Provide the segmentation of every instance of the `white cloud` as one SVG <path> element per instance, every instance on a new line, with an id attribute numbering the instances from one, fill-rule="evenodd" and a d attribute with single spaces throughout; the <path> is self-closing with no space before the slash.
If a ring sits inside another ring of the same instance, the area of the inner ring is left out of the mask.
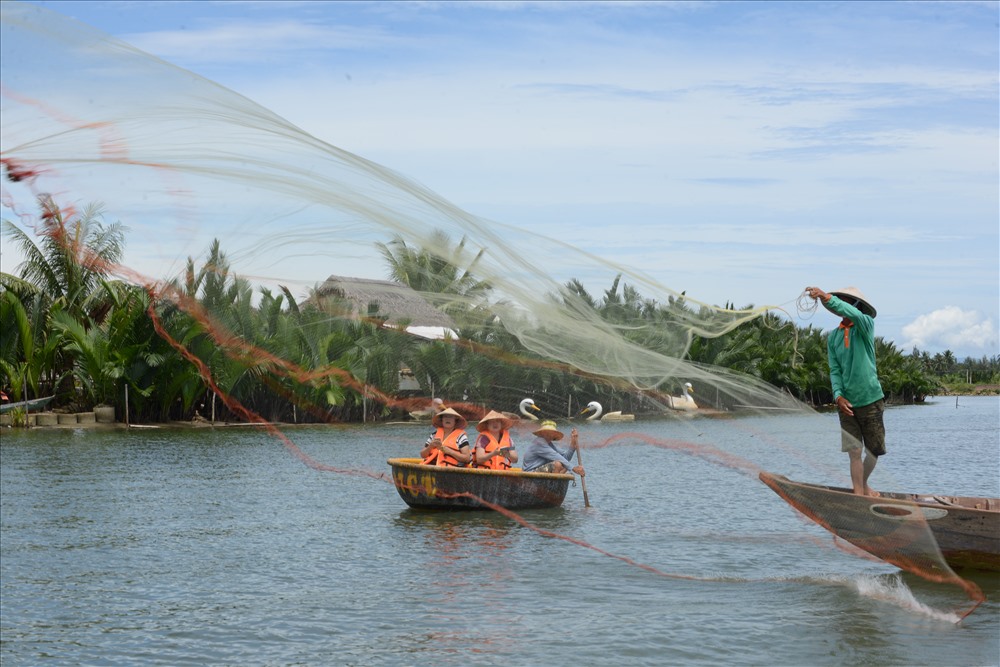
<path id="1" fill-rule="evenodd" d="M 963 310 L 956 306 L 948 306 L 920 316 L 915 320 L 902 328 L 902 332 L 908 341 L 902 345 L 902 349 L 907 350 L 915 346 L 922 349 L 933 348 L 962 349 L 977 348 L 995 348 L 997 344 L 997 334 L 990 319 L 973 310 Z"/>
<path id="2" fill-rule="evenodd" d="M 176 30 L 162 30 L 122 35 L 122 39 L 136 47 L 170 61 L 193 63 L 241 63 L 250 64 L 273 61 L 277 58 L 288 57 L 313 50 L 325 50 L 333 52 L 384 48 L 398 41 L 381 31 L 354 27 L 347 29 L 335 28 L 296 20 L 264 21 L 255 22 L 240 20 L 220 23 L 211 27 Z"/>

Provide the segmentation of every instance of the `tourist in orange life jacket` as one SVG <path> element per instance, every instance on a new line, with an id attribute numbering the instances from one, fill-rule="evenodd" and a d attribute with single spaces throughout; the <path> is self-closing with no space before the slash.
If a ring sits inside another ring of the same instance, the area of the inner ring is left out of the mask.
<path id="1" fill-rule="evenodd" d="M 471 459 L 470 444 L 465 429 L 467 421 L 461 414 L 450 408 L 446 408 L 435 414 L 431 423 L 436 427 L 436 431 L 431 434 L 420 453 L 424 464 L 443 466 L 467 466 Z"/>
<path id="2" fill-rule="evenodd" d="M 478 423 L 477 428 L 481 435 L 477 437 L 472 456 L 473 467 L 497 470 L 505 470 L 518 461 L 518 455 L 509 434 L 509 430 L 513 423 L 511 419 L 496 411 L 491 411 Z"/>

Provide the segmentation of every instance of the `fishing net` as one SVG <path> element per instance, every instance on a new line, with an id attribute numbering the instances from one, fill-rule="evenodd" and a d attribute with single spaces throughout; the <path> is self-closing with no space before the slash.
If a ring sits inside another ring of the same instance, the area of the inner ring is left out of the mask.
<path id="1" fill-rule="evenodd" d="M 781 413 L 807 418 L 814 413 L 788 392 L 748 375 L 688 360 L 693 345 L 707 346 L 744 326 L 785 326 L 772 305 L 737 309 L 703 303 L 644 274 L 540 233 L 464 211 L 406 176 L 310 135 L 253 101 L 85 26 L 37 7 L 3 2 L 2 198 L 9 227 L 65 246 L 92 272 L 142 287 L 138 310 L 146 324 L 100 320 L 112 341 L 104 361 L 120 365 L 109 400 L 120 404 L 122 384 L 131 386 L 130 415 L 150 419 L 236 419 L 273 423 L 408 420 L 424 416 L 435 396 L 474 421 L 491 409 L 516 413 L 526 397 L 542 416 L 578 419 L 592 401 L 589 417 L 677 419 L 699 434 L 697 420 L 715 419 L 737 435 L 728 442 L 648 441 L 648 445 L 681 451 L 738 469 L 754 482 L 762 468 L 739 455 L 741 436 L 768 442 L 779 466 L 816 464 L 817 439 L 812 433 L 773 433 L 762 418 Z M 955 575 L 945 562 L 922 513 L 890 538 L 902 566 L 937 580 L 959 584 L 975 598 L 979 590 Z M 125 252 L 119 257 L 90 253 L 78 240 L 90 203 L 124 225 Z M 839 457 L 838 435 L 824 422 L 815 426 Z M 119 358 L 146 336 L 158 340 L 126 361 Z M 136 302 L 120 300 L 104 306 L 134 313 Z M 173 380 L 153 393 L 155 376 Z M 294 444 L 278 427 L 271 427 L 290 447 Z M 23 295 L 15 280 L 5 290 Z"/>

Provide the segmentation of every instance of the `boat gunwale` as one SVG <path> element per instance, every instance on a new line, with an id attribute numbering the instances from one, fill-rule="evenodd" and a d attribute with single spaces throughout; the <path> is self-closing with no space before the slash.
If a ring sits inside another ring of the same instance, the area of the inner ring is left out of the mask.
<path id="1" fill-rule="evenodd" d="M 878 540 L 894 533 L 894 528 L 883 534 L 881 528 L 874 531 L 861 528 L 849 521 L 840 520 L 830 514 L 836 506 L 856 517 L 859 512 L 876 514 L 883 527 L 909 518 L 909 514 L 895 515 L 889 512 L 875 512 L 876 508 L 916 508 L 937 546 L 938 551 L 945 564 L 953 570 L 970 570 L 1000 572 L 1000 543 L 996 525 L 1000 523 L 1000 510 L 995 509 L 999 499 L 976 496 L 944 496 L 940 494 L 895 494 L 868 496 L 854 494 L 852 490 L 794 481 L 782 475 L 761 471 L 758 478 L 794 509 L 837 537 L 886 562 L 910 571 L 914 561 L 899 555 L 893 545 L 879 545 Z M 952 504 L 953 500 L 963 500 L 985 504 L 987 508 Z M 927 512 L 932 510 L 940 515 L 927 516 Z"/>
<path id="2" fill-rule="evenodd" d="M 766 479 L 773 479 L 777 485 L 785 484 L 810 490 L 848 496 L 862 503 L 873 504 L 889 502 L 909 503 L 930 508 L 948 507 L 957 510 L 995 514 L 1000 514 L 1000 499 L 987 496 L 959 496 L 943 494 L 914 494 L 894 492 L 880 492 L 880 496 L 860 496 L 851 489 L 797 481 L 776 473 L 761 471 L 758 478 L 767 485 L 772 486 Z M 986 507 L 962 504 L 955 501 L 984 502 Z"/>
<path id="3" fill-rule="evenodd" d="M 40 397 L 23 401 L 11 402 L 0 404 L 0 414 L 5 414 L 21 408 L 26 412 L 38 411 L 46 407 L 55 399 L 55 395 L 44 397 Z"/>
<path id="4" fill-rule="evenodd" d="M 558 473 L 528 472 L 518 468 L 514 468 L 507 470 L 497 470 L 481 468 L 473 468 L 454 466 L 442 466 L 423 464 L 420 458 L 391 458 L 386 461 L 390 466 L 394 467 L 432 472 L 436 474 L 483 475 L 489 476 L 522 478 L 543 480 L 544 479 L 571 481 L 575 479 L 574 475 L 570 473 Z"/>

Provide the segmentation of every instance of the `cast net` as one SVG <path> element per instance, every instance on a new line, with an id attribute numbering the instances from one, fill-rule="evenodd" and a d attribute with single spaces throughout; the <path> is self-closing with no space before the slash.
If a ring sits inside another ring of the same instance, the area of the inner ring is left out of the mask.
<path id="1" fill-rule="evenodd" d="M 740 455 L 741 436 L 767 441 L 781 467 L 824 465 L 814 449 L 817 432 L 838 443 L 827 422 L 790 433 L 770 432 L 764 421 L 777 414 L 809 419 L 814 412 L 788 390 L 711 362 L 749 347 L 752 337 L 739 333 L 779 329 L 787 324 L 773 306 L 736 308 L 705 304 L 627 266 L 613 263 L 544 234 L 464 211 L 408 177 L 312 136 L 245 97 L 89 28 L 34 6 L 3 2 L 2 144 L 6 245 L 28 237 L 82 266 L 80 289 L 63 294 L 50 325 L 90 351 L 94 399 L 122 406 L 122 386 L 131 388 L 127 416 L 134 420 L 229 419 L 278 423 L 419 420 L 436 396 L 473 421 L 490 410 L 562 418 L 589 416 L 677 420 L 716 419 L 735 435 L 724 442 L 646 440 L 647 445 L 678 450 L 732 467 L 755 481 L 761 467 Z M 933 579 L 958 584 L 979 600 L 979 590 L 951 572 L 923 515 L 916 510 L 884 537 L 893 563 Z M 31 321 L 37 286 L 57 275 L 15 271 L 4 257 L 4 324 Z M 5 366 L 5 384 L 40 394 L 56 390 L 54 377 L 35 372 L 27 359 Z M 791 334 L 788 373 L 816 359 L 801 359 Z M 314 467 L 341 472 L 335 462 L 319 463 L 294 450 Z M 294 449 L 291 439 L 274 425 L 274 432 Z M 123 227 L 98 224 L 107 218 L 121 221 Z M 613 437 L 592 446 L 613 446 Z M 103 205 L 104 218 L 89 207 Z M 31 338 L 31 326 L 16 335 Z"/>

